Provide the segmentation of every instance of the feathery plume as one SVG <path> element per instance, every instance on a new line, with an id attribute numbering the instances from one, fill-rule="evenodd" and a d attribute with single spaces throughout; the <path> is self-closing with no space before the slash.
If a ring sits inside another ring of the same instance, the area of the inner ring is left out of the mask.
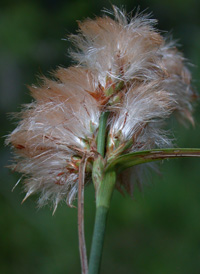
<path id="1" fill-rule="evenodd" d="M 108 136 L 107 141 L 105 159 L 109 160 L 128 151 L 130 152 L 169 146 L 170 141 L 161 124 L 172 114 L 177 114 L 181 121 L 188 120 L 194 125 L 192 114 L 192 103 L 196 96 L 190 85 L 191 79 L 190 73 L 185 64 L 182 54 L 178 51 L 173 43 L 168 43 L 154 27 L 156 20 L 150 19 L 148 15 L 137 15 L 129 20 L 124 12 L 114 7 L 114 19 L 106 15 L 93 20 L 89 19 L 79 24 L 79 29 L 77 34 L 70 37 L 76 48 L 70 52 L 76 64 L 68 69 L 58 68 L 54 73 L 54 80 L 43 77 L 41 85 L 29 87 L 35 101 L 24 108 L 20 115 L 20 121 L 17 127 L 7 138 L 6 143 L 11 145 L 14 150 L 15 155 L 12 169 L 23 174 L 26 178 L 24 182 L 24 187 L 27 194 L 25 198 L 34 193 L 40 193 L 39 206 L 45 205 L 48 201 L 52 201 L 55 209 L 60 201 L 65 199 L 70 207 L 77 194 L 78 189 L 79 167 L 84 155 L 89 155 L 86 167 L 86 183 L 91 178 L 91 174 L 94 155 L 97 151 L 97 137 L 99 126 L 99 119 L 102 112 L 109 112 L 107 131 Z M 130 180 L 123 183 L 127 190 L 132 189 Z"/>

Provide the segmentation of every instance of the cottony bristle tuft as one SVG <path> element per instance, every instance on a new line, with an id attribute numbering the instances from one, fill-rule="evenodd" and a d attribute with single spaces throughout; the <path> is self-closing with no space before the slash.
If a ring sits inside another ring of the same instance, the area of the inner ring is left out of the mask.
<path id="1" fill-rule="evenodd" d="M 16 129 L 8 136 L 6 143 L 11 145 L 15 153 L 15 162 L 12 167 L 15 171 L 22 173 L 26 177 L 24 184 L 26 195 L 24 200 L 33 193 L 41 193 L 37 204 L 41 206 L 51 201 L 55 211 L 60 201 L 65 200 L 70 207 L 77 195 L 79 165 L 84 154 L 95 154 L 97 148 L 96 139 L 98 131 L 100 114 L 104 111 L 110 111 L 107 129 L 108 135 L 106 149 L 106 159 L 130 151 L 135 151 L 169 146 L 170 142 L 167 132 L 163 129 L 163 122 L 173 113 L 177 115 L 181 121 L 188 120 L 193 124 L 192 109 L 192 103 L 196 96 L 191 86 L 191 75 L 184 63 L 184 58 L 177 50 L 173 43 L 168 43 L 154 27 L 156 20 L 150 19 L 148 15 L 140 14 L 130 19 L 119 9 L 114 6 L 112 16 L 105 15 L 94 20 L 88 19 L 79 24 L 78 34 L 70 37 L 76 48 L 71 54 L 77 65 L 69 68 L 58 68 L 53 74 L 53 80 L 43 77 L 41 86 L 33 86 L 29 88 L 35 101 L 27 106 L 21 113 L 21 119 Z M 94 158 L 90 157 L 86 167 L 86 178 L 90 178 Z M 132 189 L 131 179 L 123 184 L 129 193 Z"/>

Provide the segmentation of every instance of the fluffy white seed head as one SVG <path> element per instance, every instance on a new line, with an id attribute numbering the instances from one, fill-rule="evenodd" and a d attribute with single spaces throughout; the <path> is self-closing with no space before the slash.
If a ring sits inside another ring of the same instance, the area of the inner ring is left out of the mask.
<path id="1" fill-rule="evenodd" d="M 77 194 L 78 176 L 78 167 L 84 153 L 96 153 L 96 140 L 99 124 L 99 118 L 102 111 L 109 111 L 108 135 L 106 159 L 120 147 L 131 141 L 130 151 L 135 151 L 169 146 L 170 141 L 162 127 L 164 121 L 173 113 L 177 114 L 182 121 L 188 120 L 193 124 L 192 111 L 192 102 L 196 96 L 190 85 L 191 79 L 190 72 L 185 66 L 183 57 L 177 50 L 173 43 L 167 43 L 154 26 L 156 21 L 145 15 L 137 15 L 129 20 L 123 12 L 114 7 L 114 19 L 106 15 L 93 20 L 89 19 L 79 24 L 78 34 L 70 36 L 76 48 L 70 53 L 77 65 L 68 69 L 60 68 L 53 73 L 55 81 L 43 77 L 41 86 L 29 87 L 35 101 L 27 106 L 21 113 L 19 125 L 8 137 L 6 143 L 11 144 L 15 152 L 15 162 L 11 168 L 25 175 L 24 185 L 27 197 L 33 193 L 40 193 L 39 206 L 51 201 L 56 209 L 58 202 L 65 199 L 70 206 Z M 91 174 L 91 166 L 94 159 L 90 158 L 85 172 L 88 179 Z M 127 183 L 122 179 L 121 183 L 127 190 L 132 188 L 130 179 Z"/>
<path id="2" fill-rule="evenodd" d="M 31 92 L 36 101 L 28 105 L 21 113 L 21 120 L 18 126 L 8 137 L 6 142 L 11 143 L 16 153 L 15 162 L 12 166 L 14 170 L 26 175 L 24 186 L 28 196 L 33 193 L 40 192 L 39 205 L 42 205 L 52 199 L 55 208 L 60 200 L 65 199 L 70 206 L 77 193 L 78 173 L 78 167 L 83 153 L 90 151 L 91 147 L 95 146 L 95 136 L 99 121 L 100 112 L 97 102 L 92 96 L 88 94 L 87 90 L 94 90 L 93 84 L 89 79 L 88 72 L 72 68 L 67 70 L 61 68 L 55 73 L 59 80 L 55 81 L 44 79 L 41 87 L 31 87 Z M 81 73 L 83 78 L 80 84 Z"/>

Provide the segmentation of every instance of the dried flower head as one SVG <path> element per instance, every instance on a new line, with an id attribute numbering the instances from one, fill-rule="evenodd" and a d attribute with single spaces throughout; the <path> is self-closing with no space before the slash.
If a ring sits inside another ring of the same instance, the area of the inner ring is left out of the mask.
<path id="1" fill-rule="evenodd" d="M 59 68 L 54 73 L 54 81 L 43 77 L 41 87 L 32 86 L 30 90 L 35 101 L 24 108 L 20 115 L 21 119 L 18 126 L 7 138 L 6 143 L 13 147 L 15 154 L 15 162 L 11 167 L 25 176 L 24 184 L 26 193 L 26 198 L 33 193 L 40 193 L 39 205 L 45 205 L 49 200 L 53 202 L 55 209 L 60 201 L 65 199 L 70 206 L 76 196 L 78 187 L 78 171 L 81 160 L 84 154 L 89 154 L 86 169 L 86 179 L 91 177 L 93 158 L 97 150 L 96 139 L 99 126 L 99 119 L 102 112 L 109 111 L 108 135 L 106 147 L 106 159 L 108 160 L 127 151 L 136 151 L 168 146 L 170 141 L 162 127 L 163 121 L 175 112 L 182 120 L 189 120 L 193 125 L 192 110 L 192 102 L 196 97 L 190 85 L 191 78 L 190 73 L 184 64 L 184 58 L 172 42 L 168 43 L 154 27 L 156 20 L 151 20 L 149 16 L 136 14 L 134 18 L 129 19 L 124 12 L 114 7 L 114 19 L 105 15 L 94 20 L 88 19 L 79 24 L 79 33 L 70 37 L 76 48 L 71 54 L 77 64 L 67 69 Z M 128 191 L 132 181 L 125 182 L 122 178 L 122 183 Z"/>

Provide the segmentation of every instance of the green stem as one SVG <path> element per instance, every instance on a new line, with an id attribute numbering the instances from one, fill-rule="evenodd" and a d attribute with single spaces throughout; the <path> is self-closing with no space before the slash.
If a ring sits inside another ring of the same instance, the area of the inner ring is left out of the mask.
<path id="1" fill-rule="evenodd" d="M 97 137 L 97 152 L 101 154 L 104 158 L 105 148 L 106 131 L 106 129 L 107 121 L 109 113 L 110 112 L 103 112 L 100 117 L 99 125 L 99 129 Z"/>
<path id="2" fill-rule="evenodd" d="M 101 258 L 102 257 L 102 253 L 104 238 L 106 223 L 108 208 L 101 206 L 96 209 L 95 223 L 93 235 L 92 244 L 90 255 L 89 270 L 89 274 L 95 274 L 99 273 Z"/>
<path id="3" fill-rule="evenodd" d="M 92 242 L 91 250 L 90 255 L 89 270 L 89 274 L 97 274 L 99 273 L 102 254 L 104 238 L 105 231 L 106 225 L 107 214 L 109 209 L 110 203 L 116 180 L 116 174 L 113 170 L 109 172 L 104 174 L 104 176 L 99 188 L 96 199 L 96 210 L 95 223 Z"/>
<path id="4" fill-rule="evenodd" d="M 97 274 L 99 273 L 102 254 L 104 238 L 106 223 L 107 215 L 109 208 L 110 202 L 114 188 L 116 180 L 116 175 L 115 171 L 111 170 L 111 171 L 105 173 L 104 168 L 105 170 L 105 164 L 104 160 L 105 148 L 106 137 L 107 121 L 109 112 L 102 112 L 99 123 L 99 129 L 97 139 L 97 151 L 100 155 L 96 158 L 93 164 L 93 170 L 92 175 L 96 193 L 96 212 L 94 229 L 91 250 L 90 254 L 89 269 L 89 274 Z"/>

